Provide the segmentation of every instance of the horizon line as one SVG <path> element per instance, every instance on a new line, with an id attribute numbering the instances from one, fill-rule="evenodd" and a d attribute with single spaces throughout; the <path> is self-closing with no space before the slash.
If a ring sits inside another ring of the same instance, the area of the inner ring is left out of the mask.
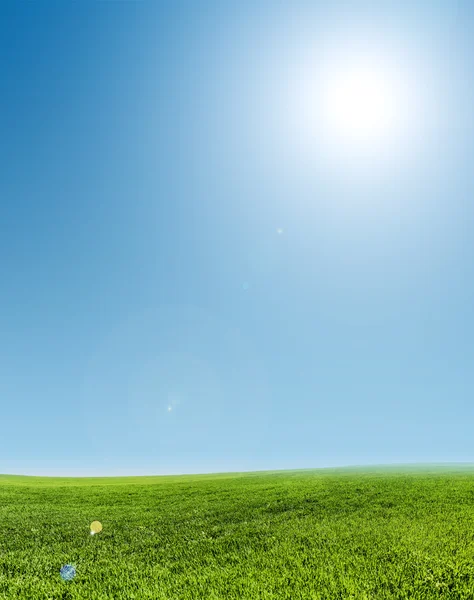
<path id="1" fill-rule="evenodd" d="M 474 467 L 474 462 L 463 461 L 451 462 L 438 462 L 369 463 L 363 463 L 338 465 L 319 467 L 310 467 L 267 469 L 245 470 L 217 471 L 182 472 L 146 474 L 142 473 L 138 474 L 129 473 L 103 474 L 86 474 L 76 475 L 29 473 L 11 473 L 13 472 L 0 473 L 0 477 L 11 477 L 79 479 L 129 478 L 184 477 L 188 476 L 225 475 L 234 475 L 266 473 L 279 473 L 301 471 L 318 471 L 358 469 L 378 469 L 413 468 Z"/>

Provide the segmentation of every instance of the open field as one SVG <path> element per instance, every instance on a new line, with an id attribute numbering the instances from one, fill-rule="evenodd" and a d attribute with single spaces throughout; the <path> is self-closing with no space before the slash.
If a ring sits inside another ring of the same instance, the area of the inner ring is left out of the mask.
<path id="1" fill-rule="evenodd" d="M 72 479 L 0 476 L 0 599 L 162 600 L 373 599 L 474 599 L 474 467 L 452 466 L 438 467 L 332 469 L 188 476 Z M 67 562 L 76 565 L 77 573 L 73 581 L 63 581 L 58 572 Z M 89 524 L 96 519 L 104 525 L 101 534 L 90 536 Z"/>

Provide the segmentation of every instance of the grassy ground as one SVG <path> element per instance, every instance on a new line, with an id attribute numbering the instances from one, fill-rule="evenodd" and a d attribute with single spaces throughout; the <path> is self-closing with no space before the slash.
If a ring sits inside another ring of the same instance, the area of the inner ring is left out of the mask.
<path id="1" fill-rule="evenodd" d="M 162 600 L 357 599 L 474 599 L 474 469 L 434 468 L 428 469 L 351 469 L 170 477 L 90 479 L 59 479 L 0 476 L 0 599 Z M 77 565 L 76 578 L 64 583 L 58 571 L 67 562 Z M 94 536 L 89 535 L 89 524 L 96 519 L 103 523 L 103 532 Z"/>

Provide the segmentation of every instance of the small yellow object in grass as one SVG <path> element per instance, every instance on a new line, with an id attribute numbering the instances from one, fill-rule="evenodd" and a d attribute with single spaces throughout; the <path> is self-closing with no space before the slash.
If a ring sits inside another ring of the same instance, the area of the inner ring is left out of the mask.
<path id="1" fill-rule="evenodd" d="M 91 534 L 96 534 L 101 532 L 103 528 L 102 524 L 98 521 L 93 521 L 90 526 Z"/>

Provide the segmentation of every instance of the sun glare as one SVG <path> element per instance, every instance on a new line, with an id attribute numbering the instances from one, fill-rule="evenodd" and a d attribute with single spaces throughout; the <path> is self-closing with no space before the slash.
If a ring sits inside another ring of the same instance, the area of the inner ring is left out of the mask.
<path id="1" fill-rule="evenodd" d="M 322 115 L 329 133 L 337 138 L 340 143 L 376 143 L 381 141 L 383 137 L 390 134 L 390 130 L 396 122 L 397 112 L 397 91 L 393 83 L 385 73 L 365 66 L 354 65 L 345 70 L 337 71 L 327 78 L 323 90 Z"/>
<path id="2" fill-rule="evenodd" d="M 427 111 L 422 108 L 428 93 L 425 74 L 420 69 L 419 56 L 414 51 L 412 57 L 407 48 L 382 43 L 379 38 L 371 45 L 368 41 L 350 40 L 337 37 L 303 53 L 300 59 L 295 55 L 292 63 L 288 63 L 285 127 L 300 149 L 300 161 L 314 160 L 327 172 L 341 163 L 347 171 L 348 165 L 356 173 L 366 172 L 366 166 L 373 175 L 376 165 L 404 164 L 419 151 L 423 142 L 423 128 L 429 117 Z"/>
<path id="3" fill-rule="evenodd" d="M 318 128 L 320 136 L 332 153 L 362 157 L 366 155 L 377 156 L 387 153 L 392 153 L 405 136 L 413 129 L 410 123 L 414 116 L 415 108 L 408 72 L 404 72 L 387 57 L 377 56 L 374 51 L 371 55 L 364 53 L 358 55 L 344 54 L 322 66 L 314 94 L 318 96 Z"/>

